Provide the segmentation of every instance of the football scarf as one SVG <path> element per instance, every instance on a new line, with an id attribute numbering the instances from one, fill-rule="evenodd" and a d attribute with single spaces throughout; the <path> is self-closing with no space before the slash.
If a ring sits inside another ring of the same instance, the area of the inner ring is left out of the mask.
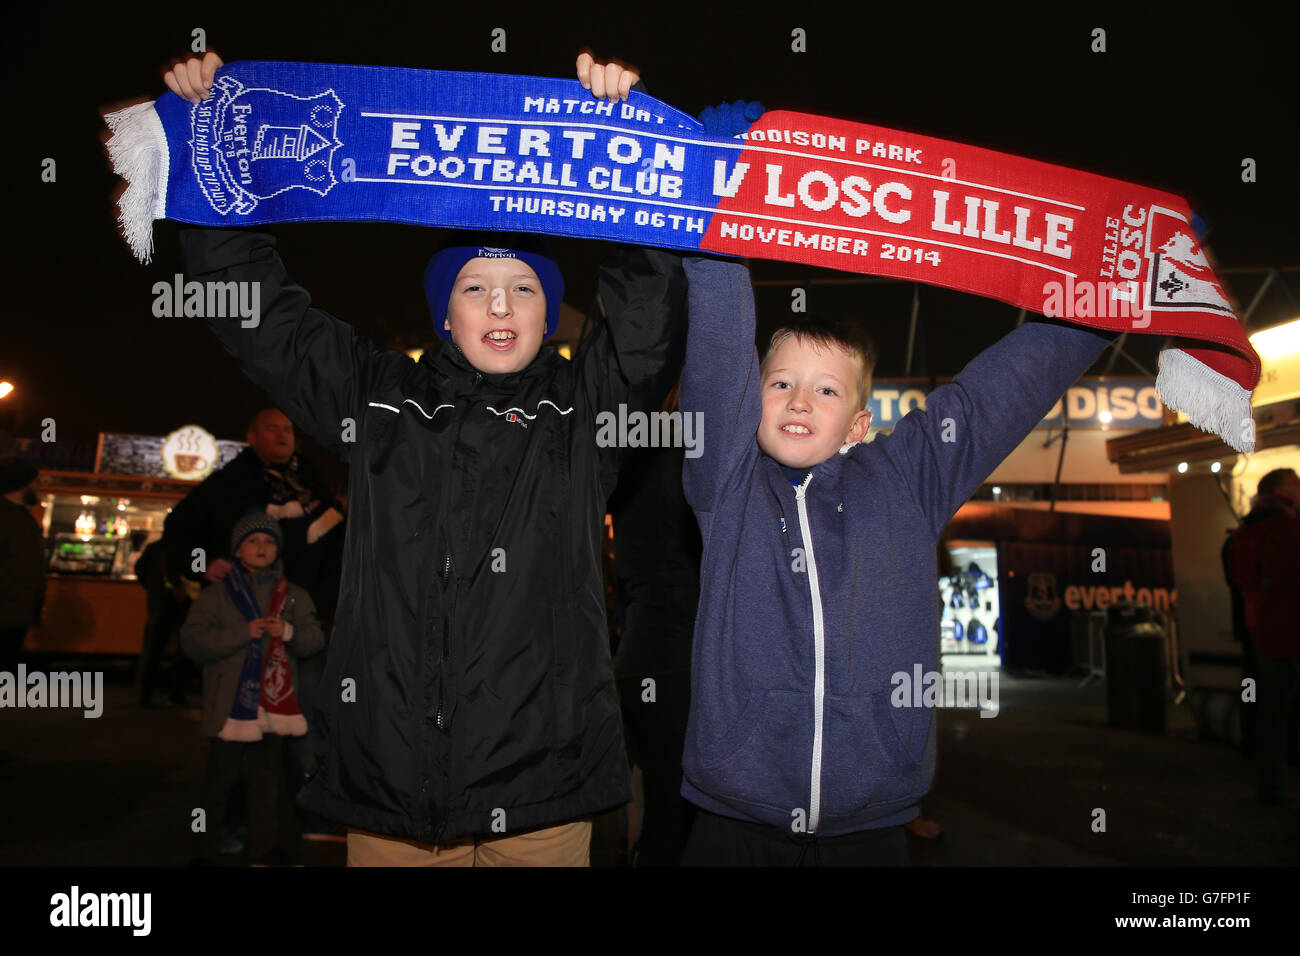
<path id="1" fill-rule="evenodd" d="M 574 80 L 306 63 L 246 62 L 223 66 L 208 99 L 196 106 L 173 94 L 107 115 L 113 168 L 129 182 L 119 202 L 124 236 L 139 259 L 149 260 L 154 218 L 215 226 L 318 220 L 385 221 L 441 227 L 521 231 L 804 263 L 839 270 L 896 277 L 1000 299 L 1018 307 L 1106 331 L 1159 335 L 1173 340 L 1161 353 L 1157 387 L 1164 402 L 1242 453 L 1254 450 L 1250 395 L 1260 375 L 1259 361 L 1194 235 L 1187 203 L 1167 193 L 1033 160 L 860 123 L 783 111 L 768 112 L 736 139 L 711 136 L 690 116 L 636 91 L 623 104 L 597 100 Z"/>
<path id="2" fill-rule="evenodd" d="M 271 636 L 266 662 L 263 667 L 260 639 L 251 641 L 246 654 L 231 712 L 218 734 L 219 738 L 228 741 L 254 742 L 262 739 L 264 731 L 284 736 L 304 736 L 308 726 L 299 708 L 293 691 L 290 666 L 282 637 Z M 241 566 L 235 563 L 223 580 L 228 595 L 239 612 L 249 621 L 262 617 L 253 590 Z M 272 591 L 267 617 L 280 617 L 284 609 L 288 592 L 288 580 L 281 574 Z"/>
<path id="3" fill-rule="evenodd" d="M 309 546 L 344 520 L 342 513 L 319 498 L 301 473 L 299 456 L 295 453 L 286 464 L 273 466 L 263 464 L 262 472 L 270 494 L 266 511 L 278 520 L 305 517 L 312 519 L 306 530 L 306 541 Z"/>

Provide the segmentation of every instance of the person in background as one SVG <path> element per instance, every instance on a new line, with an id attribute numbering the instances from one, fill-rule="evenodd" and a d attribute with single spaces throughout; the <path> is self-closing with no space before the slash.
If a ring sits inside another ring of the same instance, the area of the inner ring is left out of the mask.
<path id="1" fill-rule="evenodd" d="M 195 863 L 210 864 L 216 860 L 230 794 L 245 764 L 249 856 L 254 865 L 293 864 L 300 859 L 298 824 L 285 776 L 282 746 L 284 739 L 306 735 L 307 723 L 296 698 L 298 660 L 320 653 L 326 642 L 309 593 L 286 580 L 280 556 L 282 533 L 278 523 L 264 512 L 252 511 L 234 526 L 228 551 L 237 561 L 227 569 L 219 586 L 205 589 L 194 602 L 181 632 L 182 650 L 203 668 L 203 710 L 201 733 L 210 741 L 199 806 L 206 812 L 205 829 L 195 835 Z"/>
<path id="2" fill-rule="evenodd" d="M 147 616 L 138 668 L 140 705 L 146 709 L 154 706 L 152 696 L 158 682 L 158 673 L 162 652 L 183 623 L 191 603 L 180 577 L 168 566 L 164 544 L 161 538 L 145 547 L 134 567 L 137 580 L 147 593 Z M 170 701 L 176 707 L 186 707 L 185 690 L 192 671 L 188 659 L 182 653 L 172 669 L 170 680 Z"/>
<path id="3" fill-rule="evenodd" d="M 923 808 L 919 808 L 918 816 L 903 826 L 911 834 L 922 839 L 933 840 L 942 836 L 944 831 L 941 824 L 924 816 Z M 944 541 L 940 539 L 936 548 L 936 561 L 940 578 L 952 578 L 957 570 L 952 559 L 952 555 Z M 936 658 L 942 661 L 942 633 L 941 628 L 937 638 L 940 649 Z M 942 619 L 944 601 L 941 593 L 939 597 L 940 619 Z"/>
<path id="4" fill-rule="evenodd" d="M 1300 688 L 1300 632 L 1294 602 L 1300 588 L 1300 478 L 1293 469 L 1277 469 L 1266 474 L 1259 484 L 1257 502 L 1231 540 L 1227 554 L 1230 577 L 1243 596 L 1247 635 L 1256 652 L 1258 714 L 1256 720 L 1257 797 L 1262 805 L 1297 799 L 1296 793 L 1286 791 L 1286 772 L 1289 716 Z"/>
<path id="5" fill-rule="evenodd" d="M 164 539 L 170 566 L 186 577 L 205 585 L 221 581 L 231 566 L 231 557 L 226 551 L 227 538 L 236 521 L 251 508 L 261 509 L 281 522 L 284 533 L 283 560 L 288 578 L 312 593 L 314 601 L 327 591 L 337 592 L 337 582 L 324 582 L 318 572 L 328 562 L 327 547 L 342 539 L 342 517 L 324 480 L 296 450 L 294 425 L 279 409 L 265 408 L 254 415 L 246 431 L 247 446 L 237 457 L 209 476 L 172 510 L 165 523 Z M 203 549 L 203 570 L 195 569 L 194 549 Z M 322 620 L 329 621 L 334 609 L 321 607 Z"/>
<path id="6" fill-rule="evenodd" d="M 38 503 L 36 488 L 38 471 L 31 463 L 17 456 L 0 456 L 0 671 L 15 672 L 26 631 L 40 623 L 46 596 L 46 579 L 42 529 L 29 510 Z"/>
<path id="7" fill-rule="evenodd" d="M 295 430 L 289 418 L 276 408 L 264 408 L 253 416 L 246 430 L 247 447 L 229 463 L 212 474 L 174 508 L 164 524 L 165 566 L 206 586 L 221 581 L 232 565 L 226 542 L 237 519 L 251 509 L 263 510 L 281 523 L 283 572 L 289 581 L 304 588 L 312 596 L 328 643 L 337 602 L 344 536 L 343 515 L 323 477 L 296 451 Z M 284 749 L 291 791 L 294 796 L 315 772 L 316 734 L 313 730 L 304 738 L 291 740 Z M 325 654 L 302 662 L 298 692 L 305 710 L 310 713 L 325 661 Z M 310 813 L 304 816 L 304 832 L 310 837 L 342 837 L 342 831 Z M 201 570 L 195 570 L 194 549 L 201 549 L 205 559 Z"/>
<path id="8" fill-rule="evenodd" d="M 675 866 L 684 848 L 695 808 L 681 796 L 681 762 L 689 710 L 691 644 L 699 591 L 700 533 L 684 497 L 681 482 L 683 448 L 642 448 L 629 453 L 608 506 L 613 519 L 615 561 L 623 624 L 614 663 L 630 760 L 642 770 L 644 813 L 633 855 L 634 866 Z M 664 404 L 669 413 L 677 409 L 676 387 Z"/>
<path id="9" fill-rule="evenodd" d="M 1234 581 L 1230 564 L 1230 556 L 1237 529 L 1230 529 L 1226 535 L 1220 554 L 1222 567 L 1229 592 L 1233 639 L 1241 645 L 1241 675 L 1243 682 L 1248 680 L 1255 685 L 1258 681 L 1256 654 L 1246 626 L 1244 597 Z M 1239 709 L 1240 721 L 1240 747 L 1242 755 L 1253 760 L 1256 754 L 1257 707 L 1244 703 Z"/>

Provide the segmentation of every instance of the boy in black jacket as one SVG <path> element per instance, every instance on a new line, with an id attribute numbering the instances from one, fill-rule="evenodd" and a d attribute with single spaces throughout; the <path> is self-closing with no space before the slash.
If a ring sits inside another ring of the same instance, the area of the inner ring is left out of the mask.
<path id="1" fill-rule="evenodd" d="M 349 825 L 350 864 L 587 863 L 591 815 L 626 802 L 628 773 L 605 621 L 600 548 L 605 502 L 617 475 L 619 449 L 597 447 L 595 420 L 601 411 L 656 409 L 681 364 L 686 286 L 677 255 L 646 249 L 619 249 L 601 269 L 598 293 L 609 321 L 588 338 L 572 363 L 541 342 L 553 330 L 563 292 L 558 270 L 539 246 L 517 236 L 467 240 L 436 255 L 425 280 L 436 329 L 453 343 L 413 361 L 401 352 L 385 351 L 312 305 L 305 291 L 288 278 L 271 237 L 256 231 L 187 229 L 181 238 L 193 280 L 259 283 L 263 315 L 252 329 L 235 320 L 208 319 L 209 325 L 245 371 L 300 428 L 350 462 L 349 517 L 337 618 L 315 717 L 324 740 L 319 770 L 299 798 L 302 806 Z M 579 76 L 594 95 L 625 99 L 636 74 L 580 57 Z M 166 77 L 170 88 L 197 103 L 220 62 L 212 55 L 180 65 Z"/>

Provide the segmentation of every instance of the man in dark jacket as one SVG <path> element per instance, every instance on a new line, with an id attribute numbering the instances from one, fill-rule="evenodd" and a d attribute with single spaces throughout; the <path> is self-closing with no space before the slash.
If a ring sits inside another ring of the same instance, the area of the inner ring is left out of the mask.
<path id="1" fill-rule="evenodd" d="M 249 376 L 304 430 L 350 463 L 348 528 L 338 610 L 315 719 L 324 740 L 319 769 L 299 799 L 302 806 L 350 825 L 348 858 L 354 863 L 586 862 L 591 815 L 628 801 L 627 770 L 605 620 L 600 544 L 606 500 L 615 482 L 621 451 L 596 443 L 598 413 L 657 408 L 681 363 L 685 286 L 678 256 L 653 250 L 621 249 L 601 270 L 598 289 L 608 322 L 587 339 L 573 363 L 541 344 L 557 321 L 564 286 L 553 261 L 526 237 L 497 236 L 446 248 L 431 262 L 425 285 L 437 332 L 453 342 L 414 361 L 401 352 L 386 351 L 312 305 L 306 292 L 289 279 L 271 236 L 255 231 L 186 229 L 181 238 L 192 279 L 259 283 L 262 313 L 256 327 L 210 318 L 209 326 Z M 612 64 L 590 71 L 593 95 L 625 96 L 629 77 Z M 183 65 L 169 76 L 174 89 L 204 95 L 176 75 L 211 76 Z M 555 845 L 554 854 L 529 855 L 528 843 Z M 518 850 L 496 852 L 509 838 Z"/>
<path id="2" fill-rule="evenodd" d="M 1257 686 L 1258 680 L 1256 654 L 1246 627 L 1245 602 L 1241 592 L 1233 579 L 1230 558 L 1237 529 L 1229 529 L 1220 551 L 1220 559 L 1229 594 L 1233 640 L 1240 643 L 1242 660 L 1241 673 L 1243 682 L 1247 680 Z M 1240 736 L 1240 749 L 1244 756 L 1254 760 L 1256 753 L 1257 708 L 1251 703 L 1239 708 Z"/>
<path id="3" fill-rule="evenodd" d="M 190 605 L 190 599 L 179 576 L 169 567 L 164 542 L 160 539 L 148 544 L 133 567 L 139 584 L 145 589 L 147 597 L 147 615 L 138 667 L 139 701 L 143 708 L 154 707 L 152 696 L 157 686 L 162 653 L 173 635 L 177 633 L 184 622 Z M 186 707 L 185 688 L 193 673 L 193 668 L 183 654 L 179 656 L 170 675 L 170 699 L 175 706 Z"/>
<path id="4" fill-rule="evenodd" d="M 15 456 L 0 457 L 0 671 L 15 671 L 22 644 L 29 629 L 40 622 L 46 594 L 46 580 L 42 531 L 29 509 L 38 502 L 35 486 L 38 470 L 28 462 Z"/>
<path id="5" fill-rule="evenodd" d="M 321 475 L 296 451 L 293 424 L 279 409 L 267 408 L 256 413 L 245 432 L 249 446 L 225 466 L 210 475 L 175 507 L 165 522 L 164 539 L 168 567 L 204 585 L 222 580 L 231 565 L 227 541 L 236 522 L 251 509 L 265 510 L 279 521 L 285 536 L 283 562 L 287 579 L 309 591 L 327 628 L 338 583 L 323 579 L 320 570 L 328 564 L 328 548 L 341 542 L 343 534 L 337 527 L 343 519 Z M 196 566 L 195 549 L 201 549 L 204 561 Z"/>
<path id="6" fill-rule="evenodd" d="M 1258 715 L 1256 725 L 1256 759 L 1258 771 L 1258 799 L 1263 803 L 1277 803 L 1284 795 L 1289 715 L 1300 687 L 1300 631 L 1295 604 L 1300 585 L 1300 478 L 1293 469 L 1276 469 L 1260 480 L 1257 502 L 1229 543 L 1228 562 L 1232 580 L 1243 595 L 1247 634 L 1256 652 Z"/>

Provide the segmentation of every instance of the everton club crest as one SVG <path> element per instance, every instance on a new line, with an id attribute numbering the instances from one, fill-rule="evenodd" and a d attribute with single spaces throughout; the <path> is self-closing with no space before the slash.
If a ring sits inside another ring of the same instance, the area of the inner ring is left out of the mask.
<path id="1" fill-rule="evenodd" d="M 343 144 L 336 137 L 338 117 L 344 105 L 331 89 L 308 98 L 263 88 L 246 88 L 232 77 L 226 76 L 215 81 L 208 99 L 193 107 L 191 117 L 193 167 L 200 187 L 213 208 L 220 214 L 249 215 L 261 201 L 290 189 L 303 188 L 324 196 L 337 182 L 332 166 L 335 150 Z"/>
<path id="2" fill-rule="evenodd" d="M 1048 572 L 1035 572 L 1028 575 L 1027 590 L 1024 605 L 1028 613 L 1037 620 L 1046 623 L 1056 616 L 1061 607 L 1061 602 L 1057 589 L 1057 580 L 1055 574 Z"/>

